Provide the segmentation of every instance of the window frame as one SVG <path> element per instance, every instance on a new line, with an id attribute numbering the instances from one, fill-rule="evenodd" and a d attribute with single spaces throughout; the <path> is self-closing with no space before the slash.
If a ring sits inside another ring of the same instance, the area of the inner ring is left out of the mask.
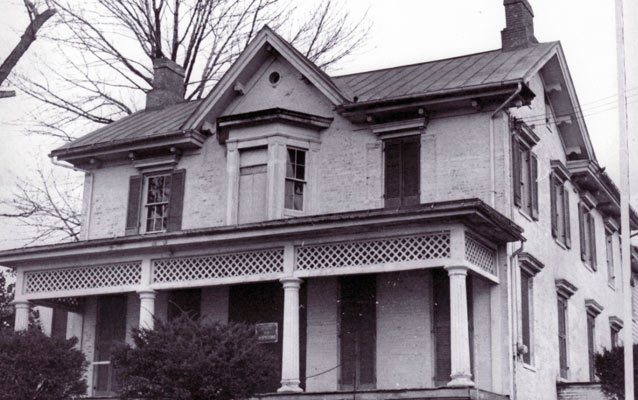
<path id="1" fill-rule="evenodd" d="M 422 133 L 409 132 L 398 136 L 393 135 L 383 139 L 382 146 L 383 158 L 382 162 L 383 176 L 383 195 L 384 203 L 383 207 L 387 209 L 392 209 L 415 206 L 421 203 L 421 170 L 422 166 L 421 159 L 421 143 Z M 399 184 L 397 197 L 388 197 L 388 171 L 391 167 L 389 166 L 388 147 L 398 145 L 399 153 L 397 160 L 397 167 L 398 175 L 395 179 Z M 416 158 L 411 160 L 417 167 L 413 174 L 406 174 L 406 169 L 410 166 L 409 157 L 405 157 L 406 150 L 411 144 L 415 147 L 411 149 Z M 416 183 L 416 193 L 406 193 L 406 181 L 411 177 Z"/>
<path id="2" fill-rule="evenodd" d="M 609 229 L 605 229 L 605 236 L 606 258 L 607 274 L 608 286 L 613 289 L 615 289 L 616 273 L 615 261 L 614 257 L 613 234 Z"/>
<path id="3" fill-rule="evenodd" d="M 518 254 L 519 276 L 518 290 L 520 291 L 520 343 L 526 346 L 526 351 L 519 350 L 519 355 L 524 364 L 534 367 L 535 363 L 534 340 L 535 342 L 534 327 L 534 277 L 543 270 L 544 266 L 537 258 L 526 252 Z M 527 297 L 523 296 L 523 278 L 527 279 Z M 525 325 L 527 320 L 527 336 Z M 525 307 L 525 298 L 527 301 L 527 306 Z M 525 308 L 527 309 L 527 313 L 524 313 Z"/>
<path id="4" fill-rule="evenodd" d="M 598 271 L 597 258 L 596 233 L 595 220 L 593 213 L 594 209 L 593 205 L 585 203 L 586 197 L 584 201 L 582 198 L 579 204 L 579 227 L 580 245 L 581 261 L 590 269 L 594 272 Z"/>
<path id="5" fill-rule="evenodd" d="M 296 146 L 286 146 L 286 158 L 284 178 L 284 206 L 283 204 L 284 213 L 303 214 L 306 210 L 307 197 L 306 194 L 308 191 L 308 162 L 309 150 L 307 149 Z M 293 174 L 296 175 L 297 167 L 299 166 L 297 163 L 297 154 L 301 151 L 304 155 L 304 162 L 302 166 L 303 168 L 303 178 L 301 179 L 296 176 L 288 176 L 288 168 L 290 159 L 289 154 L 290 150 L 295 152 L 295 159 L 292 164 Z M 296 194 L 294 192 L 296 182 L 302 185 L 301 204 L 302 204 L 301 209 L 294 208 Z M 292 200 L 292 204 L 293 208 L 288 208 L 286 205 L 288 197 L 287 186 L 288 188 L 288 182 L 292 182 L 293 187 Z"/>
<path id="6" fill-rule="evenodd" d="M 550 188 L 550 200 L 551 224 L 552 236 L 560 245 L 570 249 L 572 245 L 570 198 L 568 183 L 570 176 L 568 170 L 560 160 L 551 160 L 552 169 L 549 180 Z"/>
<path id="7" fill-rule="evenodd" d="M 171 188 L 173 176 L 172 175 L 172 171 L 159 171 L 157 172 L 149 173 L 143 175 L 142 198 L 141 204 L 140 221 L 140 234 L 162 233 L 168 230 L 170 204 Z M 168 187 L 168 192 L 163 195 L 166 199 L 166 201 L 148 204 L 148 192 L 150 189 L 150 180 L 162 176 L 166 179 L 167 176 L 169 180 L 168 186 L 165 180 L 163 186 L 164 190 Z M 159 205 L 165 207 L 165 213 L 162 219 L 164 219 L 166 227 L 159 230 L 148 230 L 147 227 L 149 217 L 150 207 L 155 207 Z"/>
<path id="8" fill-rule="evenodd" d="M 524 215 L 531 217 L 535 221 L 539 220 L 538 191 L 538 171 L 539 165 L 537 155 L 532 151 L 534 147 L 540 140 L 531 127 L 521 120 L 513 120 L 512 141 L 512 157 L 513 195 L 514 203 Z"/>
<path id="9" fill-rule="evenodd" d="M 569 333 L 569 298 L 579 289 L 575 286 L 565 279 L 560 279 L 555 281 L 557 297 L 557 326 L 559 358 L 559 371 L 558 375 L 559 379 L 564 380 L 569 379 L 570 371 L 570 361 L 569 350 L 570 346 Z M 562 313 L 563 330 L 563 334 L 561 337 L 561 315 Z"/>
<path id="10" fill-rule="evenodd" d="M 585 302 L 587 329 L 588 366 L 590 382 L 594 382 L 596 377 L 595 370 L 596 338 L 596 319 L 598 315 L 600 315 L 603 310 L 603 306 L 593 299 L 586 299 Z"/>

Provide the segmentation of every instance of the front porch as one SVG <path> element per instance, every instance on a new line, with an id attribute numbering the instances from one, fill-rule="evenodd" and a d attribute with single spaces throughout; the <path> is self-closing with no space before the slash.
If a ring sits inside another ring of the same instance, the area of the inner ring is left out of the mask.
<path id="1" fill-rule="evenodd" d="M 174 291 L 199 290 L 201 317 L 275 324 L 279 331 L 277 345 L 282 367 L 279 393 L 260 397 L 350 398 L 353 393 L 360 398 L 472 398 L 480 392 L 485 396 L 504 392 L 501 369 L 507 362 L 502 304 L 505 287 L 499 286 L 505 242 L 519 238 L 521 231 L 480 202 L 469 207 L 464 203 L 444 210 L 430 206 L 408 210 L 387 210 L 335 216 L 298 218 L 296 226 L 288 221 L 274 221 L 250 226 L 226 227 L 189 237 L 173 234 L 160 238 L 140 237 L 134 249 L 130 242 L 73 248 L 55 248 L 63 255 L 34 260 L 18 269 L 16 328 L 22 328 L 27 303 L 61 304 L 51 300 L 65 298 L 71 321 L 66 334 L 82 338 L 82 349 L 92 362 L 88 377 L 91 395 L 108 394 L 108 361 L 95 350 L 100 336 L 100 303 L 104 295 L 121 296 L 126 332 L 137 326 L 152 328 L 154 317 L 166 318 L 168 299 Z M 274 287 L 281 301 L 271 307 L 261 307 L 257 317 L 246 317 L 237 303 L 247 287 Z M 359 283 L 368 279 L 369 308 L 361 307 Z M 350 362 L 348 349 L 364 346 L 370 349 L 356 353 Z M 343 288 L 349 285 L 357 287 L 349 293 Z M 358 305 L 348 312 L 347 304 Z"/>

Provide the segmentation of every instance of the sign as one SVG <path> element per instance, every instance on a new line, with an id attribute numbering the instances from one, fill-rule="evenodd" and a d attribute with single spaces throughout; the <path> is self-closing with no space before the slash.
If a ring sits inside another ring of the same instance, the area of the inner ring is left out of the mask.
<path id="1" fill-rule="evenodd" d="M 259 343 L 278 343 L 278 323 L 274 322 L 275 323 L 259 323 L 255 325 L 256 336 Z"/>

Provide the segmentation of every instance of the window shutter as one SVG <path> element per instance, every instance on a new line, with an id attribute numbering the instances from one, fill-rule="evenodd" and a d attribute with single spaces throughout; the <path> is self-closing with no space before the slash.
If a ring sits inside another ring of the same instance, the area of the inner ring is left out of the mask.
<path id="1" fill-rule="evenodd" d="M 514 204 L 520 207 L 521 205 L 521 162 L 520 145 L 514 136 L 512 140 L 513 164 L 512 172 L 513 174 L 513 182 Z"/>
<path id="2" fill-rule="evenodd" d="M 564 232 L 565 238 L 564 242 L 567 248 L 571 248 L 571 235 L 570 216 L 570 212 L 569 191 L 564 184 L 563 186 L 564 214 Z"/>
<path id="3" fill-rule="evenodd" d="M 176 231 L 181 230 L 183 203 L 185 180 L 185 169 L 174 171 L 171 175 L 171 185 L 169 203 L 167 231 Z"/>
<path id="4" fill-rule="evenodd" d="M 579 202 L 578 212 L 579 210 L 579 220 L 580 246 L 581 260 L 586 261 L 586 243 L 585 220 L 585 216 L 584 214 L 585 210 L 583 204 Z"/>
<path id="5" fill-rule="evenodd" d="M 401 139 L 397 140 L 389 140 L 385 142 L 385 170 L 384 174 L 385 188 L 385 208 L 398 208 L 401 204 L 401 168 L 402 164 L 401 159 Z"/>
<path id="6" fill-rule="evenodd" d="M 597 270 L 597 261 L 596 242 L 596 238 L 595 225 L 593 216 L 591 212 L 587 213 L 589 232 L 590 238 L 589 236 L 590 250 L 590 264 L 593 270 Z"/>
<path id="7" fill-rule="evenodd" d="M 554 174 L 552 173 L 549 180 L 550 186 L 550 202 L 551 224 L 551 231 L 554 238 L 558 238 L 557 217 L 557 195 L 556 190 L 557 190 L 555 181 Z"/>
<path id="8" fill-rule="evenodd" d="M 538 175 L 538 163 L 537 156 L 530 152 L 530 185 L 531 189 L 530 193 L 531 197 L 531 215 L 534 220 L 539 220 L 538 194 L 538 181 L 537 183 Z"/>
<path id="9" fill-rule="evenodd" d="M 420 136 L 418 135 L 403 138 L 402 145 L 402 201 L 402 205 L 414 205 L 419 204 L 420 175 Z"/>
<path id="10" fill-rule="evenodd" d="M 142 185 L 142 176 L 140 175 L 130 176 L 129 183 L 129 188 L 128 203 L 125 235 L 130 235 L 137 234 L 139 229 L 139 221 L 141 197 Z"/>

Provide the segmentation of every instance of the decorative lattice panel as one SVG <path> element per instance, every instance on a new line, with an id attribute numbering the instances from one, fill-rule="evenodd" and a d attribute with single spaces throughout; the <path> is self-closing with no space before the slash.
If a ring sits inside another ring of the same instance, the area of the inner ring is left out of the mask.
<path id="1" fill-rule="evenodd" d="M 384 263 L 444 258 L 450 257 L 450 240 L 448 232 L 392 238 L 308 246 L 298 247 L 297 252 L 297 270 L 316 270 L 357 266 L 376 265 Z"/>
<path id="2" fill-rule="evenodd" d="M 153 283 L 159 283 L 222 278 L 277 273 L 283 272 L 283 256 L 284 252 L 282 248 L 246 252 L 183 258 L 176 258 L 157 260 L 153 261 Z"/>
<path id="3" fill-rule="evenodd" d="M 123 263 L 95 266 L 88 266 L 68 268 L 53 270 L 27 272 L 25 275 L 25 287 L 26 293 L 33 293 L 67 291 L 75 290 L 124 286 L 139 285 L 141 278 L 141 266 L 140 262 L 131 262 L 127 263 Z"/>
<path id="4" fill-rule="evenodd" d="M 492 249 L 482 244 L 470 237 L 466 237 L 465 246 L 465 257 L 468 261 L 482 269 L 496 276 L 496 252 Z"/>

